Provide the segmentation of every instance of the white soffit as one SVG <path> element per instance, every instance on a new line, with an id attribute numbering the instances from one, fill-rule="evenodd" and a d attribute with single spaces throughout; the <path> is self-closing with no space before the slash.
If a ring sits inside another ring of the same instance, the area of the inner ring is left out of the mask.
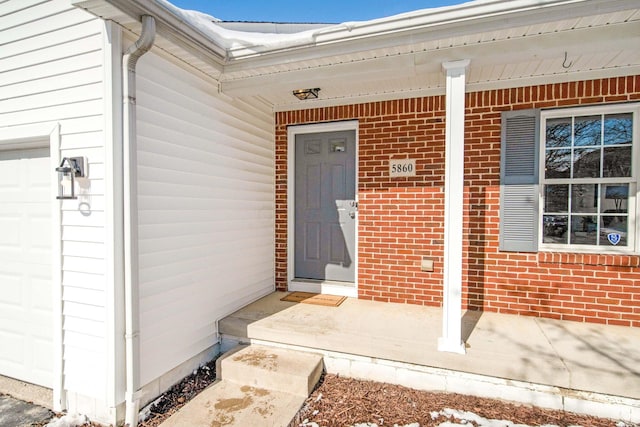
<path id="1" fill-rule="evenodd" d="M 134 33 L 139 32 L 139 24 L 132 16 L 152 11 L 160 16 L 156 46 L 219 81 L 222 92 L 235 97 L 258 97 L 280 110 L 382 99 L 444 93 L 444 80 L 440 63 L 463 58 L 471 60 L 467 81 L 469 90 L 474 90 L 609 76 L 640 74 L 640 9 L 636 0 L 509 0 L 476 1 L 446 8 L 418 11 L 372 21 L 329 26 L 314 33 L 314 43 L 294 45 L 251 46 L 224 48 L 210 40 L 194 25 L 184 22 L 163 5 L 163 0 L 71 0 L 74 4 L 106 19 L 112 19 Z M 321 87 L 319 100 L 300 102 L 291 95 L 291 90 L 305 87 Z M 131 9 L 123 12 L 110 4 Z M 246 39 L 255 40 L 255 33 Z"/>
<path id="2" fill-rule="evenodd" d="M 602 23 L 595 27 L 594 19 L 565 21 L 525 27 L 501 32 L 481 33 L 471 38 L 467 36 L 425 42 L 346 55 L 316 59 L 294 64 L 285 64 L 224 75 L 221 85 L 223 92 L 233 96 L 245 96 L 257 91 L 279 110 L 386 99 L 444 93 L 445 82 L 441 67 L 442 62 L 463 58 L 472 59 L 466 82 L 470 91 L 573 80 L 636 74 L 640 72 L 640 26 L 637 11 L 599 17 Z M 291 90 L 301 87 L 321 87 L 319 100 L 300 102 L 291 96 Z"/>

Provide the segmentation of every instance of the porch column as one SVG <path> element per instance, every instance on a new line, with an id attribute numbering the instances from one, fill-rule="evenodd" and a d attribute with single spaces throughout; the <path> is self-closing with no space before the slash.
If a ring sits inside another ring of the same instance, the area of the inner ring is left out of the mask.
<path id="1" fill-rule="evenodd" d="M 446 73 L 446 87 L 445 180 L 444 195 L 445 199 L 444 246 L 443 331 L 438 341 L 438 350 L 463 354 L 465 353 L 465 346 L 461 339 L 462 293 L 462 259 L 463 201 L 464 179 L 464 145 L 465 101 L 465 74 L 470 60 L 460 60 L 442 63 L 443 69 Z"/>

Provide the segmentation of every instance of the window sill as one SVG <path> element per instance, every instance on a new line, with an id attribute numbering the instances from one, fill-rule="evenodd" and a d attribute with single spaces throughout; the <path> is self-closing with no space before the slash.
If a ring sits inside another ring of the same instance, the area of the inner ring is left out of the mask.
<path id="1" fill-rule="evenodd" d="M 640 267 L 640 255 L 610 254 L 597 254 L 550 252 L 538 252 L 538 262 L 549 264 L 565 264 L 582 265 L 605 266 L 628 267 Z"/>

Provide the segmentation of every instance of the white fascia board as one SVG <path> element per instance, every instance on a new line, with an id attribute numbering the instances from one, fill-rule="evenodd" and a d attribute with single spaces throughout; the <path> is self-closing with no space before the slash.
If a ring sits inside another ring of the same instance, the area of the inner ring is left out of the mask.
<path id="1" fill-rule="evenodd" d="M 308 38 L 293 39 L 289 42 L 274 44 L 256 45 L 248 42 L 243 46 L 224 49 L 224 40 L 213 40 L 189 22 L 184 20 L 158 0 L 70 0 L 72 4 L 86 9 L 95 14 L 108 3 L 137 21 L 144 13 L 155 17 L 159 34 L 201 58 L 228 72 L 290 62 L 320 57 L 382 48 L 415 42 L 418 36 L 420 41 L 441 39 L 461 35 L 591 15 L 638 8 L 637 0 L 504 0 L 474 1 L 458 5 L 434 9 L 426 9 L 369 21 L 344 23 L 317 30 Z"/>
<path id="2" fill-rule="evenodd" d="M 386 48 L 401 45 L 449 38 L 464 35 L 556 21 L 638 8 L 637 0 L 500 0 L 488 2 L 477 1 L 436 9 L 426 9 L 375 20 L 340 24 L 316 31 L 313 43 L 285 46 L 274 48 L 255 46 L 233 48 L 229 50 L 230 62 L 225 67 L 225 72 L 233 72 L 245 69 L 273 65 L 291 61 L 292 56 L 298 61 L 320 57 Z"/>

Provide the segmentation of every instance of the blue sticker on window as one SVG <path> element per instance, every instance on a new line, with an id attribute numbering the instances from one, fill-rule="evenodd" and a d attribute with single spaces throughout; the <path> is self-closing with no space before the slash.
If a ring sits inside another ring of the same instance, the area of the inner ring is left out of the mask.
<path id="1" fill-rule="evenodd" d="M 621 238 L 621 235 L 618 233 L 609 233 L 607 236 L 608 239 L 611 244 L 616 245 L 620 242 Z"/>

